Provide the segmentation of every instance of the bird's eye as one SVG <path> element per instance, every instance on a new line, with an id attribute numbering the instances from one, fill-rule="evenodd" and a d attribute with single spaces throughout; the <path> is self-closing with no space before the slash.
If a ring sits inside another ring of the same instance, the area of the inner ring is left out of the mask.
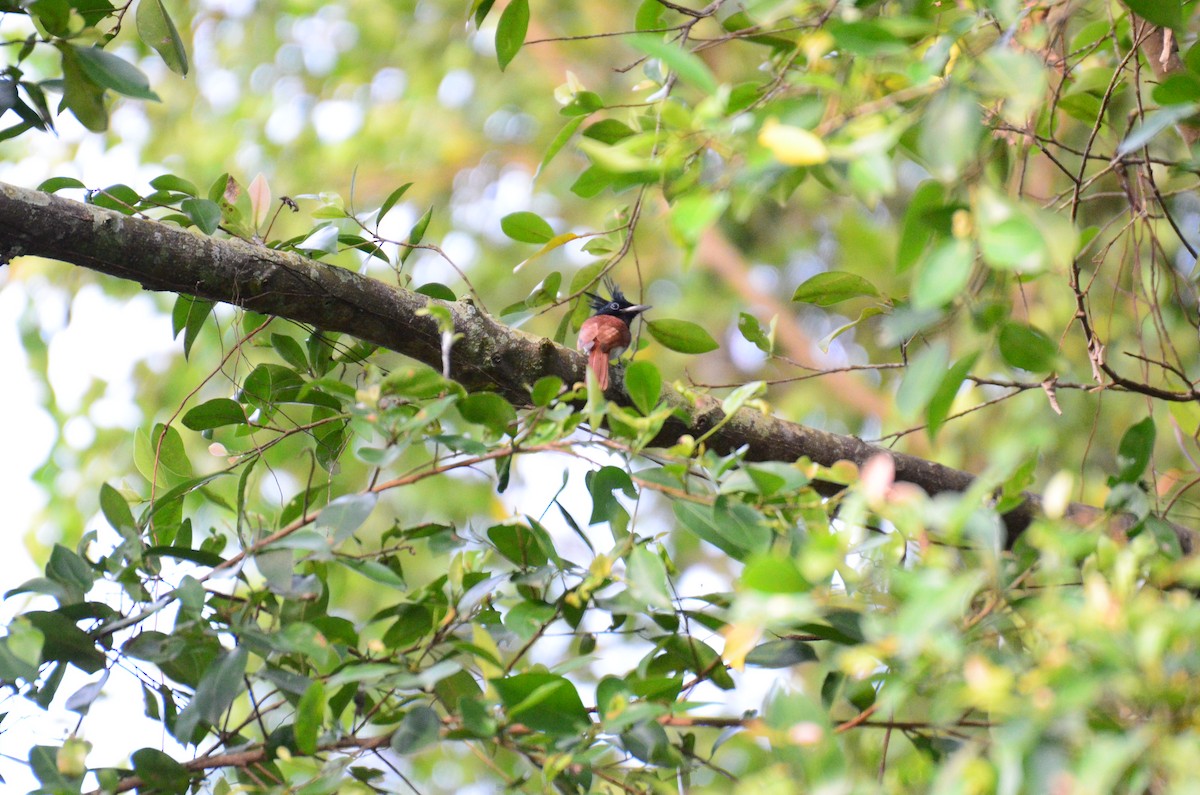
<path id="1" fill-rule="evenodd" d="M 615 303 L 617 302 L 613 302 L 611 303 L 610 304 L 610 309 L 614 309 L 615 310 L 620 308 L 619 304 Z"/>

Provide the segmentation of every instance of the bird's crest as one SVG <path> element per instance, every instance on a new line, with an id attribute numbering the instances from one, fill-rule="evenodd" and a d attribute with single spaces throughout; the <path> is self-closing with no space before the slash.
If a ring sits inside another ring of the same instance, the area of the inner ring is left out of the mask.
<path id="1" fill-rule="evenodd" d="M 607 299 L 595 293 L 589 292 L 584 293 L 589 299 L 591 308 L 595 310 L 601 310 L 608 306 L 609 303 L 615 302 L 621 305 L 628 305 L 628 302 L 622 291 L 611 277 L 606 276 L 603 283 L 609 292 L 611 297 Z"/>

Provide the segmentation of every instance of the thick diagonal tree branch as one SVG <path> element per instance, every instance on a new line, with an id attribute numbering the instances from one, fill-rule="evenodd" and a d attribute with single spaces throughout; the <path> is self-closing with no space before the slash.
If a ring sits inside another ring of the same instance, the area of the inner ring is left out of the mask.
<path id="1" fill-rule="evenodd" d="M 450 375 L 469 390 L 494 390 L 518 406 L 529 405 L 529 386 L 542 376 L 555 375 L 570 383 L 584 380 L 585 360 L 581 355 L 546 339 L 504 326 L 466 300 L 444 303 L 340 268 L 240 240 L 204 237 L 171 225 L 132 217 L 36 191 L 0 184 L 0 262 L 25 254 L 51 258 L 140 283 L 146 289 L 192 295 L 351 335 L 442 369 L 442 347 L 436 320 L 419 311 L 434 303 L 449 311 L 460 339 L 453 346 Z M 669 390 L 666 397 L 685 419 L 669 420 L 656 442 L 667 446 L 686 433 L 698 438 L 720 424 L 707 443 L 723 452 L 745 447 L 750 460 L 794 461 L 805 456 L 826 467 L 844 459 L 860 465 L 884 450 L 853 437 L 830 433 L 744 409 L 726 421 L 718 400 L 702 395 L 693 401 Z M 898 480 L 914 483 L 930 494 L 968 489 L 973 475 L 913 456 L 892 452 Z M 1024 503 L 1004 516 L 1010 544 L 1029 524 L 1040 507 L 1037 497 L 1028 494 Z M 1073 504 L 1067 514 L 1081 524 L 1090 524 L 1105 516 L 1099 509 Z M 1193 550 L 1194 531 L 1176 526 L 1183 550 Z M 608 398 L 630 406 L 619 382 L 609 388 Z M 824 484 L 825 491 L 837 491 L 836 484 Z"/>
<path id="2" fill-rule="evenodd" d="M 1169 29 L 1157 26 L 1131 15 L 1135 41 L 1139 44 L 1143 55 L 1153 71 L 1156 81 L 1162 83 L 1169 75 L 1188 71 L 1180 57 L 1178 41 L 1175 33 Z M 1200 139 L 1200 125 L 1190 121 L 1182 121 L 1176 127 L 1178 133 L 1189 148 Z"/>

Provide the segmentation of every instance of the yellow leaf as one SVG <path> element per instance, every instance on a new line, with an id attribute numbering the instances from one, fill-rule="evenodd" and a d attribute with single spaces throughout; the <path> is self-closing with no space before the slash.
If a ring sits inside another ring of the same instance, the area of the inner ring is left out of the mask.
<path id="1" fill-rule="evenodd" d="M 544 244 L 543 247 L 528 258 L 514 267 L 513 272 L 516 273 L 527 264 L 553 250 L 580 237 L 576 234 L 568 232 L 555 236 Z"/>
<path id="2" fill-rule="evenodd" d="M 740 624 L 736 623 L 727 625 L 722 632 L 725 642 L 722 657 L 729 666 L 736 670 L 743 670 L 745 663 L 745 658 L 761 638 L 763 631 L 762 627 L 754 624 Z"/>
<path id="3" fill-rule="evenodd" d="M 811 132 L 799 127 L 783 124 L 774 118 L 769 118 L 763 125 L 758 138 L 759 143 L 771 151 L 775 158 L 785 165 L 798 166 L 817 165 L 828 161 L 829 153 L 825 143 L 817 136 Z"/>

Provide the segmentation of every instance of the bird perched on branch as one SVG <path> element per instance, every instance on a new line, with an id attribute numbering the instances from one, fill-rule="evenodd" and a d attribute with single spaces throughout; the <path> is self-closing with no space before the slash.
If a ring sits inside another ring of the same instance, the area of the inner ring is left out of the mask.
<path id="1" fill-rule="evenodd" d="M 590 369 L 595 373 L 597 384 L 602 391 L 607 389 L 609 382 L 609 368 L 610 360 L 619 356 L 631 342 L 630 324 L 634 318 L 651 307 L 647 305 L 636 305 L 629 302 L 616 284 L 609 278 L 605 283 L 611 296 L 608 300 L 594 293 L 587 293 L 594 314 L 582 323 L 578 339 L 578 348 L 587 355 Z"/>

